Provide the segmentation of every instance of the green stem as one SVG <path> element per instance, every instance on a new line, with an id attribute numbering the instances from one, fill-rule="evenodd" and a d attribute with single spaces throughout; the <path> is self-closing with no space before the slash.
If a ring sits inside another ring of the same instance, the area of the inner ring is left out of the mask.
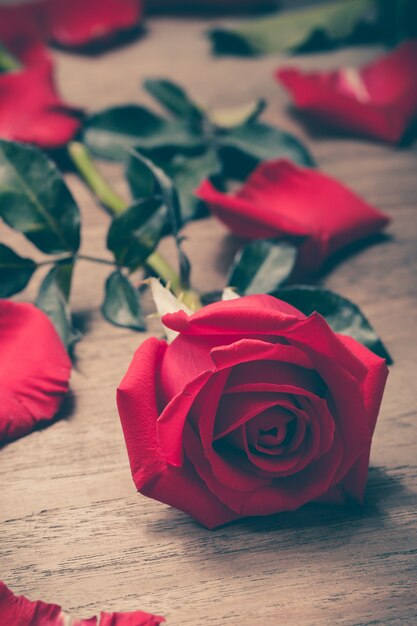
<path id="1" fill-rule="evenodd" d="M 22 66 L 18 60 L 12 55 L 0 44 L 0 73 L 18 71 L 22 69 Z"/>
<path id="2" fill-rule="evenodd" d="M 85 146 L 79 142 L 71 142 L 68 147 L 69 154 L 78 171 L 89 187 L 100 201 L 114 216 L 123 212 L 128 206 L 125 200 L 115 192 L 105 180 L 93 162 Z"/>
<path id="3" fill-rule="evenodd" d="M 95 165 L 86 147 L 81 142 L 71 142 L 68 147 L 69 154 L 78 171 L 86 183 L 103 205 L 115 216 L 121 214 L 128 208 L 128 204 L 117 194 L 113 190 L 105 180 Z M 146 260 L 146 265 L 166 283 L 170 283 L 172 290 L 176 296 L 183 291 L 180 283 L 180 279 L 177 273 L 168 262 L 168 261 L 157 252 L 153 252 Z M 91 257 L 83 256 L 79 256 L 80 259 L 102 262 L 106 262 Z"/>
<path id="4" fill-rule="evenodd" d="M 109 260 L 91 256 L 87 255 L 78 255 L 78 259 L 81 260 L 97 263 L 113 266 L 117 265 L 113 262 Z"/>
<path id="5" fill-rule="evenodd" d="M 165 258 L 155 251 L 146 260 L 146 265 L 166 283 L 169 283 L 172 291 L 175 295 L 179 295 L 182 291 L 179 276 Z"/>

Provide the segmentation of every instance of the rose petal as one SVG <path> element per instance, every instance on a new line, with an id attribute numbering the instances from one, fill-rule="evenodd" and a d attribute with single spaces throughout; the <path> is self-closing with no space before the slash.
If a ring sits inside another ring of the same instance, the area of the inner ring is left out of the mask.
<path id="1" fill-rule="evenodd" d="M 0 346 L 2 357 L 0 364 L 0 445 L 29 433 L 38 423 L 52 419 L 56 413 L 67 390 L 71 369 L 71 362 L 60 339 L 48 317 L 33 305 L 0 300 Z"/>
<path id="2" fill-rule="evenodd" d="M 60 606 L 39 601 L 32 601 L 23 596 L 17 596 L 0 580 L 0 623 L 5 626 L 65 626 L 69 625 L 74 626 L 157 626 L 166 620 L 162 617 L 139 611 L 119 613 L 101 613 L 99 618 L 95 617 L 87 619 L 76 619 L 63 612 Z"/>
<path id="3" fill-rule="evenodd" d="M 276 385 L 285 384 L 307 390 L 322 396 L 324 392 L 323 383 L 318 374 L 310 369 L 293 364 L 283 359 L 283 352 L 280 345 L 275 345 L 275 361 L 263 361 L 259 360 L 238 364 L 232 370 L 227 382 L 225 393 L 231 393 L 233 389 L 238 387 L 241 392 L 246 384 L 252 387 L 256 384 L 263 385 L 270 383 Z"/>
<path id="4" fill-rule="evenodd" d="M 228 226 L 236 234 L 247 239 L 304 236 L 305 241 L 301 242 L 297 264 L 300 271 L 316 272 L 327 258 L 336 252 L 354 242 L 377 232 L 388 224 L 388 217 L 363 200 L 359 196 L 336 180 L 325 174 L 314 169 L 298 166 L 286 160 L 262 162 L 251 174 L 243 186 L 237 193 L 230 195 L 217 191 L 209 181 L 205 181 L 195 194 L 205 201 L 216 216 Z"/>
<path id="5" fill-rule="evenodd" d="M 52 40 L 66 47 L 81 47 L 90 43 L 109 39 L 116 33 L 136 26 L 140 21 L 142 14 L 142 0 L 46 0 L 46 10 L 48 30 Z"/>
<path id="6" fill-rule="evenodd" d="M 181 466 L 183 461 L 182 438 L 184 424 L 188 417 L 192 406 L 196 402 L 196 397 L 210 378 L 212 372 L 204 372 L 186 385 L 183 391 L 175 396 L 168 404 L 163 411 L 157 421 L 157 434 L 161 452 L 168 463 L 175 466 Z M 217 394 L 213 397 L 204 393 L 207 402 L 212 403 L 218 399 Z M 220 393 L 224 388 L 224 381 L 221 386 Z"/>
<path id="7" fill-rule="evenodd" d="M 175 507 L 189 514 L 209 528 L 224 524 L 237 518 L 236 514 L 217 499 L 209 490 L 190 464 L 186 462 L 179 468 L 168 465 L 161 454 L 156 433 L 156 425 L 158 417 L 156 390 L 156 374 L 167 345 L 153 337 L 142 344 L 136 352 L 127 372 L 117 391 L 117 402 L 130 462 L 133 479 L 138 490 L 145 495 Z"/>
<path id="8" fill-rule="evenodd" d="M 221 482 L 214 476 L 209 463 L 202 450 L 199 438 L 187 423 L 184 432 L 184 443 L 189 457 L 195 468 L 210 490 L 228 507 L 241 516 L 252 515 L 267 515 L 286 510 L 293 510 L 314 499 L 326 492 L 332 483 L 343 453 L 343 446 L 339 432 L 335 432 L 334 444 L 328 453 L 318 461 L 309 465 L 307 469 L 291 476 L 270 481 L 269 485 L 250 491 L 239 491 L 228 486 Z"/>
<path id="9" fill-rule="evenodd" d="M 307 112 L 326 124 L 393 143 L 399 142 L 417 113 L 417 41 L 412 40 L 402 44 L 395 50 L 358 70 L 347 68 L 329 72 L 302 72 L 295 68 L 282 68 L 277 71 L 276 77 L 290 92 L 298 108 Z"/>
<path id="10" fill-rule="evenodd" d="M 41 59 L 41 54 L 36 53 L 37 59 L 34 63 L 31 59 L 29 64 L 20 71 L 0 74 L 0 136 L 7 139 L 31 143 L 46 149 L 57 148 L 66 144 L 75 134 L 81 124 L 75 114 L 75 110 L 65 105 L 58 95 L 55 88 L 52 62 L 45 53 Z M 33 50 L 29 55 L 32 59 L 34 55 Z"/>

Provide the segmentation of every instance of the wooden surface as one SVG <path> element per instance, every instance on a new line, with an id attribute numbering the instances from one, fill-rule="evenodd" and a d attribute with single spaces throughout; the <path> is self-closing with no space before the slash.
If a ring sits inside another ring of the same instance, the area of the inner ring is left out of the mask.
<path id="1" fill-rule="evenodd" d="M 416 537 L 416 330 L 417 326 L 416 273 L 417 145 L 401 150 L 367 141 L 306 136 L 302 128 L 287 112 L 287 95 L 272 81 L 272 72 L 280 61 L 276 56 L 258 60 L 214 59 L 202 34 L 208 23 L 193 20 L 151 20 L 148 37 L 96 59 L 57 53 L 60 83 L 67 99 L 90 110 L 110 104 L 148 100 L 139 91 L 140 80 L 148 75 L 167 76 L 185 85 L 196 96 L 217 105 L 238 104 L 256 97 L 267 97 L 270 103 L 265 117 L 305 138 L 323 170 L 339 178 L 393 217 L 389 240 L 367 248 L 339 264 L 321 282 L 358 303 L 382 336 L 394 358 L 374 442 L 366 504 L 363 513 L 328 507 L 315 507 L 266 519 L 244 521 L 210 533 L 184 514 L 135 493 L 115 404 L 115 390 L 135 349 L 145 336 L 106 325 L 98 313 L 107 267 L 81 264 L 75 277 L 73 306 L 86 334 L 77 349 L 78 361 L 72 380 L 72 393 L 58 422 L 0 450 L 1 577 L 17 592 L 59 603 L 78 616 L 87 616 L 101 609 L 124 610 L 143 609 L 166 615 L 171 626 L 229 626 L 417 624 L 415 561 Z M 220 288 L 236 242 L 212 219 L 187 227 L 187 249 L 192 260 L 194 285 L 207 290 Z M 69 182 L 84 212 L 83 251 L 87 254 L 105 255 L 104 236 L 108 220 L 79 181 L 70 175 Z M 344 62 L 354 65 L 375 56 L 380 50 L 361 48 L 296 59 L 307 67 L 324 67 Z M 2 226 L 0 234 L 22 252 L 33 253 L 29 245 Z M 120 168 L 105 166 L 110 179 L 123 190 Z M 158 333 L 158 322 L 152 321 L 150 331 Z M 22 297 L 32 298 L 32 289 Z"/>

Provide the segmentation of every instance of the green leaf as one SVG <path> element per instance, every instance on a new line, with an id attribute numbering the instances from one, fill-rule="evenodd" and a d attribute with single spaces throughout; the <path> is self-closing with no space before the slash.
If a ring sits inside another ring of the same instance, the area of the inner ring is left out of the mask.
<path id="1" fill-rule="evenodd" d="M 263 239 L 252 241 L 239 251 L 235 257 L 229 270 L 227 284 L 237 289 L 241 294 L 249 295 L 272 292 L 282 285 L 290 276 L 294 267 L 297 255 L 297 248 L 287 242 Z"/>
<path id="2" fill-rule="evenodd" d="M 148 256 L 153 252 L 166 228 L 169 220 L 167 208 L 161 204 L 161 199 L 151 198 L 139 201 L 114 218 L 107 235 L 107 247 L 114 255 L 119 266 L 126 267 L 133 271 L 142 265 Z"/>
<path id="3" fill-rule="evenodd" d="M 179 234 L 179 231 L 182 224 L 181 216 L 181 212 L 178 194 L 171 179 L 167 176 L 163 170 L 150 160 L 140 153 L 132 151 L 127 167 L 128 177 L 131 180 L 137 170 L 141 176 L 143 171 L 143 166 L 146 166 L 154 177 L 156 184 L 160 190 L 162 203 L 167 209 L 171 229 L 176 245 L 180 269 L 180 281 L 183 288 L 187 289 L 189 285 L 190 262 L 182 250 L 182 240 Z"/>
<path id="4" fill-rule="evenodd" d="M 348 40 L 362 23 L 374 23 L 377 17 L 377 9 L 375 0 L 345 0 L 325 3 L 301 9 L 288 11 L 258 19 L 253 19 L 231 29 L 223 28 L 215 28 L 208 32 L 213 44 L 213 51 L 218 54 L 256 55 L 274 53 L 301 48 L 314 40 L 322 44 Z"/>
<path id="5" fill-rule="evenodd" d="M 193 146 L 201 143 L 200 135 L 193 134 L 187 124 L 181 121 L 169 121 L 155 114 L 144 107 L 135 105 L 113 107 L 100 111 L 87 118 L 83 130 L 83 140 L 95 155 L 104 158 L 114 160 L 124 160 L 127 156 L 128 151 L 133 148 L 144 149 L 149 149 L 162 146 Z"/>
<path id="6" fill-rule="evenodd" d="M 221 169 L 221 165 L 214 150 L 210 149 L 199 151 L 180 152 L 177 150 L 160 149 L 146 152 L 150 159 L 164 171 L 173 182 L 179 196 L 181 215 L 181 223 L 185 223 L 190 220 L 200 216 L 204 214 L 203 208 L 203 203 L 194 195 L 194 191 L 205 178 L 219 173 Z M 131 185 L 132 192 L 135 188 Z"/>
<path id="7" fill-rule="evenodd" d="M 139 295 L 130 282 L 121 272 L 116 270 L 107 278 L 105 286 L 105 298 L 101 308 L 102 314 L 108 321 L 114 325 L 140 331 L 145 330 L 146 326 L 141 310 L 139 300 Z"/>
<path id="8" fill-rule="evenodd" d="M 240 106 L 214 109 L 208 112 L 208 118 L 212 124 L 220 128 L 228 129 L 247 124 L 256 120 L 264 110 L 266 106 L 266 100 L 261 99 Z"/>
<path id="9" fill-rule="evenodd" d="M 10 226 L 23 234 L 36 246 L 45 253 L 51 254 L 77 251 L 80 244 L 80 217 L 78 208 L 60 173 L 53 162 L 41 151 L 28 145 L 0 140 L 0 217 Z"/>
<path id="10" fill-rule="evenodd" d="M 294 306 L 308 316 L 315 311 L 322 315 L 335 332 L 347 335 L 352 337 L 378 355 L 386 359 L 388 364 L 393 362 L 384 345 L 367 319 L 356 304 L 341 296 L 329 290 L 312 286 L 297 285 L 276 290 L 271 294 Z"/>
<path id="11" fill-rule="evenodd" d="M 65 346 L 70 353 L 74 345 L 80 338 L 80 333 L 73 325 L 72 318 L 69 306 L 69 300 L 74 263 L 66 261 L 57 264 L 51 269 L 42 282 L 36 301 L 36 305 L 46 313 L 53 323 Z"/>
<path id="12" fill-rule="evenodd" d="M 315 162 L 307 148 L 294 136 L 279 129 L 260 122 L 256 122 L 233 129 L 229 132 L 219 136 L 218 140 L 220 145 L 220 155 L 227 177 L 236 178 L 240 180 L 244 179 L 251 170 L 261 161 L 282 158 L 286 158 L 303 166 L 314 166 Z"/>
<path id="13" fill-rule="evenodd" d="M 34 272 L 37 268 L 37 264 L 32 259 L 20 257 L 10 248 L 0 243 L 0 298 L 6 298 L 19 292 L 25 288 Z"/>
<path id="14" fill-rule="evenodd" d="M 144 88 L 166 109 L 175 116 L 182 119 L 193 120 L 200 120 L 203 116 L 202 111 L 198 105 L 191 99 L 183 88 L 169 80 L 165 79 L 146 79 L 143 83 Z"/>

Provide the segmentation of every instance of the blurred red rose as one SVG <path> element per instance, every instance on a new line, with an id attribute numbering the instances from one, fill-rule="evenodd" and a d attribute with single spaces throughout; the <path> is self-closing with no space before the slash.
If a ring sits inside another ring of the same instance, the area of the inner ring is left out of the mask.
<path id="1" fill-rule="evenodd" d="M 0 300 L 0 350 L 2 357 L 0 363 L 0 446 L 32 431 L 38 423 L 50 420 L 54 417 L 67 390 L 71 371 L 71 362 L 64 347 L 49 318 L 40 310 L 30 304 Z"/>
<path id="2" fill-rule="evenodd" d="M 60 606 L 39 601 L 31 601 L 23 596 L 15 596 L 4 583 L 0 582 L 0 623 L 4 626 L 117 626 L 158 626 L 165 621 L 163 618 L 140 611 L 121 613 L 101 613 L 99 618 L 95 617 L 87 619 L 78 619 L 72 618 L 62 610 Z"/>
<path id="3" fill-rule="evenodd" d="M 219 192 L 209 180 L 204 181 L 195 194 L 206 203 L 212 212 L 238 236 L 249 239 L 286 237 L 300 239 L 300 245 L 297 266 L 303 273 L 317 271 L 326 259 L 332 254 L 355 241 L 375 233 L 388 223 L 388 217 L 367 203 L 341 183 L 325 174 L 314 169 L 298 166 L 286 160 L 262 162 L 252 173 L 241 188 L 234 194 Z"/>
<path id="4" fill-rule="evenodd" d="M 151 337 L 140 346 L 118 390 L 117 399 L 134 481 L 141 493 L 183 510 L 209 528 L 246 516 L 266 515 L 295 509 L 313 500 L 341 503 L 348 499 L 363 501 L 371 442 L 387 374 L 386 362 L 352 339 L 333 332 L 322 317 L 316 313 L 307 318 L 295 308 L 271 296 L 258 295 L 212 304 L 189 316 L 183 311 L 163 316 L 164 325 L 179 333 L 170 345 Z"/>
<path id="5" fill-rule="evenodd" d="M 295 68 L 283 67 L 276 72 L 276 77 L 291 93 L 297 108 L 307 112 L 324 124 L 356 133 L 394 143 L 399 142 L 417 114 L 417 40 L 411 40 L 400 45 L 397 49 L 359 69 L 345 68 L 329 72 L 303 72 Z"/>

